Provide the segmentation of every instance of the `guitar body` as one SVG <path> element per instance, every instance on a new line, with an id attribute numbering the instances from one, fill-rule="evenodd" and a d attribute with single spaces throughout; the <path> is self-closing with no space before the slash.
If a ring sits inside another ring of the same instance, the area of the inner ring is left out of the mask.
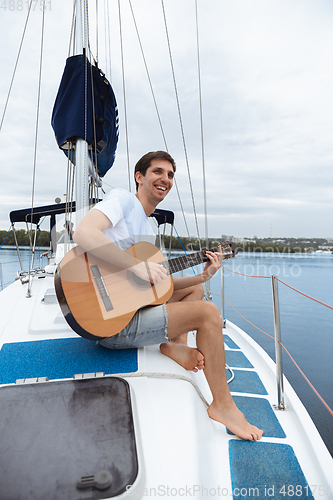
<path id="1" fill-rule="evenodd" d="M 118 267 L 100 260 L 79 247 L 75 247 L 67 253 L 58 266 L 55 276 L 55 288 L 59 303 L 66 320 L 74 331 L 85 338 L 102 337 L 111 337 L 124 329 L 138 310 L 147 305 L 159 305 L 168 301 L 173 292 L 173 281 L 171 275 L 159 283 L 153 285 L 149 282 L 142 280 L 129 270 Z M 165 261 L 163 254 L 152 244 L 145 242 L 139 242 L 125 251 L 140 261 L 161 263 Z"/>

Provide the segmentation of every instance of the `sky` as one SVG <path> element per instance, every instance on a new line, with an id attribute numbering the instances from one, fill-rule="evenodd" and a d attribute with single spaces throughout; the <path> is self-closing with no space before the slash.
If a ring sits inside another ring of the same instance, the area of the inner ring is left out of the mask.
<path id="1" fill-rule="evenodd" d="M 205 235 L 203 175 L 205 171 L 209 236 L 233 235 L 237 237 L 260 237 L 333 238 L 333 2 L 329 0 L 197 0 L 204 149 L 201 135 L 195 0 L 164 0 L 165 11 L 185 143 L 184 147 L 161 3 L 157 0 L 131 0 L 132 6 L 162 123 L 167 145 L 163 139 L 133 21 L 129 0 L 120 0 L 129 155 L 127 160 L 118 4 L 117 0 L 102 0 L 99 9 L 98 50 L 96 40 L 96 13 L 90 9 L 90 47 L 113 86 L 119 107 L 120 135 L 115 164 L 102 181 L 106 192 L 115 187 L 129 188 L 127 162 L 133 169 L 137 160 L 148 151 L 168 148 L 177 165 L 177 184 L 190 236 L 197 236 L 191 189 L 193 193 L 200 237 Z M 65 202 L 67 160 L 57 146 L 50 123 L 53 105 L 68 52 L 73 4 L 67 0 L 51 0 L 46 3 L 41 95 L 34 182 L 33 175 L 42 13 L 39 1 L 34 0 L 10 97 L 0 133 L 1 166 L 0 199 L 0 229 L 9 229 L 9 211 L 31 207 L 34 184 L 34 206 L 53 203 L 57 196 Z M 0 121 L 3 114 L 27 15 L 28 2 L 2 2 L 0 10 L 1 75 L 0 80 Z M 188 235 L 175 187 L 160 207 L 174 211 L 176 231 L 183 236 Z M 110 27 L 110 37 L 104 35 L 104 27 Z M 111 63 L 105 56 L 111 52 Z"/>

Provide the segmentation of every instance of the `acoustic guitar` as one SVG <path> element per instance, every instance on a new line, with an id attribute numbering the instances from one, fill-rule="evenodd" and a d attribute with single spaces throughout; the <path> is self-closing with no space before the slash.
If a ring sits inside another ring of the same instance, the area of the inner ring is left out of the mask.
<path id="1" fill-rule="evenodd" d="M 148 305 L 159 305 L 168 301 L 173 294 L 173 282 L 171 274 L 208 261 L 205 250 L 167 260 L 155 246 L 146 242 L 139 242 L 125 251 L 139 261 L 153 262 L 162 264 L 168 271 L 166 278 L 159 283 L 153 284 L 140 278 L 132 271 L 120 268 L 95 257 L 78 246 L 69 251 L 58 266 L 55 275 L 55 288 L 59 304 L 66 320 L 73 330 L 83 337 L 90 339 L 97 337 L 111 337 L 124 329 L 139 309 Z M 237 252 L 234 242 L 221 243 L 223 259 L 227 259 L 235 256 Z M 218 252 L 217 247 L 210 251 Z"/>

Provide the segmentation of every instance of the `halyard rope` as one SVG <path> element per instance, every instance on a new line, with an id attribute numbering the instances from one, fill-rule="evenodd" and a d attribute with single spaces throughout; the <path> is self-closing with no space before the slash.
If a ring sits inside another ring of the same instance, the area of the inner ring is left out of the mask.
<path id="1" fill-rule="evenodd" d="M 201 241 L 196 210 L 190 170 L 188 157 L 186 144 L 181 111 L 176 80 L 172 54 L 170 41 L 168 28 L 166 16 L 164 5 L 164 1 L 162 0 L 161 1 L 164 21 L 168 48 L 173 80 L 176 100 L 180 124 L 182 138 L 187 169 L 190 189 L 195 222 L 200 250 L 201 250 Z"/>
<path id="2" fill-rule="evenodd" d="M 134 12 L 132 5 L 131 0 L 129 0 L 129 3 L 137 36 L 139 45 L 141 52 L 146 72 L 149 84 L 151 91 L 154 104 L 158 120 L 166 151 L 169 152 L 169 148 L 168 147 L 164 130 L 162 123 L 161 117 L 158 106 L 149 71 L 139 31 Z M 184 221 L 185 227 L 189 239 L 190 237 L 190 233 L 186 218 L 186 217 L 179 190 L 176 178 L 174 178 L 174 182 L 180 207 Z"/>
<path id="3" fill-rule="evenodd" d="M 129 373 L 124 373 L 112 374 L 115 378 L 116 376 L 121 377 L 130 377 L 128 378 L 137 377 L 162 378 L 183 380 L 190 383 L 194 387 L 198 394 L 201 399 L 208 409 L 209 405 L 198 386 L 190 377 L 183 375 L 171 373 L 145 372 L 131 372 Z M 227 364 L 226 367 L 231 373 L 231 377 L 227 381 L 228 383 L 232 381 L 234 377 L 234 374 L 231 368 Z"/>
<path id="4" fill-rule="evenodd" d="M 6 112 L 11 92 L 16 72 L 18 63 L 20 56 L 24 39 L 28 22 L 31 10 L 32 2 L 32 0 L 31 0 L 29 6 L 25 23 L 18 52 L 11 81 L 9 89 L 7 96 L 5 105 L 0 125 L 0 131 L 1 131 Z"/>
<path id="5" fill-rule="evenodd" d="M 39 122 L 40 101 L 41 91 L 41 84 L 42 72 L 43 60 L 44 38 L 45 16 L 45 9 L 43 9 L 42 12 L 41 40 L 40 49 L 39 71 L 38 88 L 37 101 L 36 122 L 35 133 L 34 148 L 33 169 L 32 190 L 31 213 L 31 221 L 30 230 L 32 233 L 33 216 L 36 175 L 37 149 Z M 31 258 L 29 266 L 29 280 L 27 290 L 27 297 L 30 297 L 31 292 L 30 287 L 31 287 L 30 278 L 30 271 L 32 267 L 34 258 L 34 254 L 35 246 L 33 246 L 31 253 Z M 37 228 L 36 227 L 35 238 L 36 242 L 36 238 Z"/>

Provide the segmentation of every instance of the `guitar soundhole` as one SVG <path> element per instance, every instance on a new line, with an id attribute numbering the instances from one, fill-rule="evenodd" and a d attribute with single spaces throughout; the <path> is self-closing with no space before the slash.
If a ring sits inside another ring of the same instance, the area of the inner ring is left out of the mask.
<path id="1" fill-rule="evenodd" d="M 128 270 L 127 273 L 127 279 L 130 284 L 136 289 L 141 291 L 148 290 L 152 287 L 152 284 L 149 282 L 140 278 L 134 273 Z"/>

